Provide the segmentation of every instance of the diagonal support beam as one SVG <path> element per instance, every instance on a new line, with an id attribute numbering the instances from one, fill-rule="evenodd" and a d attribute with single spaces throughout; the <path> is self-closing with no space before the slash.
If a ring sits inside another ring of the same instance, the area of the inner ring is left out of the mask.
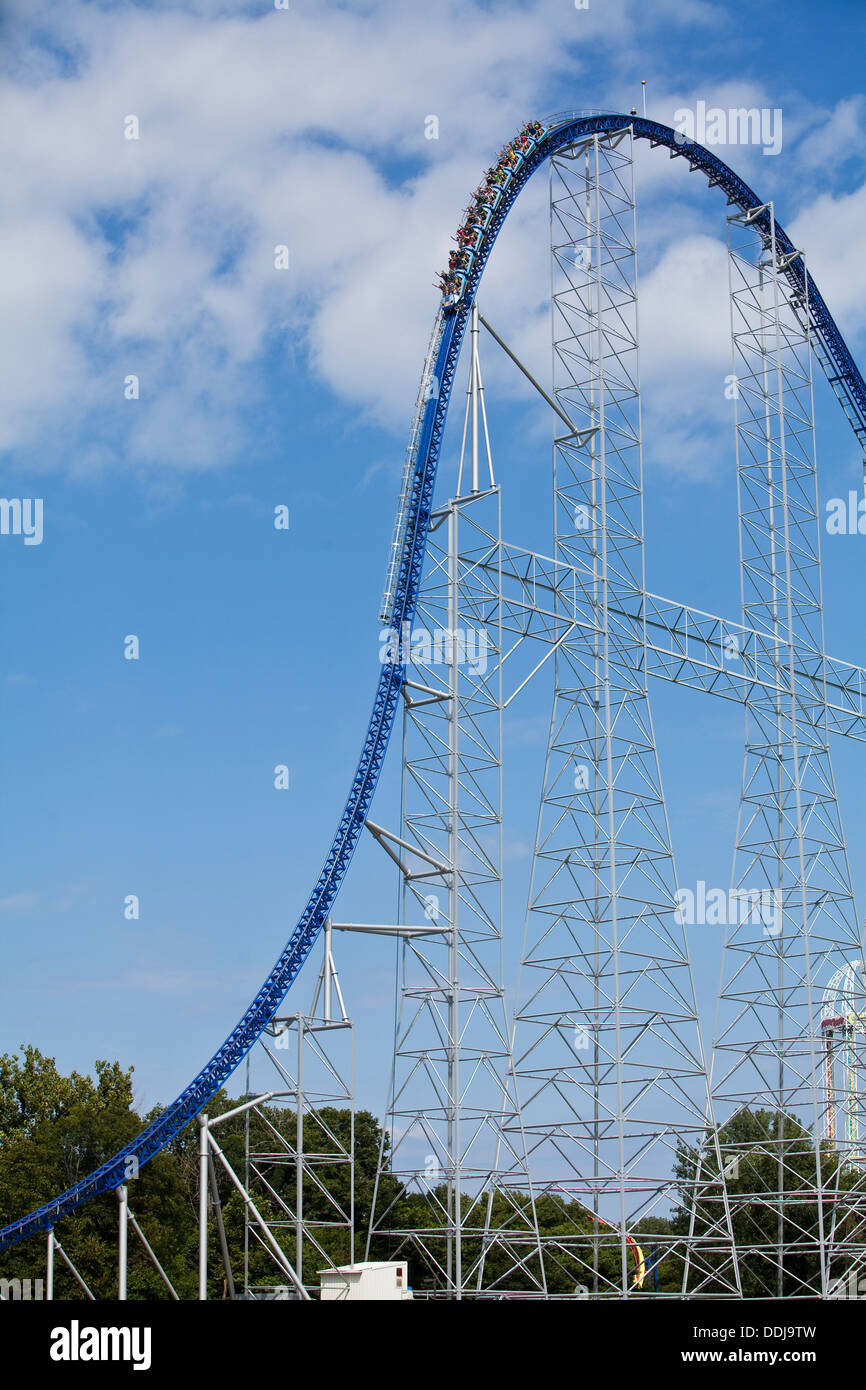
<path id="1" fill-rule="evenodd" d="M 581 434 L 568 416 L 544 389 L 483 316 L 479 313 L 478 317 L 480 322 L 506 354 L 561 420 L 569 427 L 570 436 L 577 436 Z M 583 435 L 587 438 L 597 431 L 593 430 L 588 432 L 584 430 Z"/>

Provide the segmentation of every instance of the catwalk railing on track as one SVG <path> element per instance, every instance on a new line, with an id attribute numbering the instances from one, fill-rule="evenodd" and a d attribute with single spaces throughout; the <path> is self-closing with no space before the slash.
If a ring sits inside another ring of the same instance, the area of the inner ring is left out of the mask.
<path id="1" fill-rule="evenodd" d="M 147 1162 L 193 1119 L 239 1065 L 275 1013 L 308 956 L 332 908 L 352 858 L 374 794 L 393 727 L 405 669 L 397 662 L 381 664 L 370 721 L 349 794 L 318 880 L 286 946 L 240 1021 L 192 1082 L 141 1134 L 85 1179 L 0 1231 L 0 1249 L 53 1226 L 59 1219 L 93 1197 L 119 1187 L 136 1166 Z M 769 238 L 771 214 L 751 189 L 717 156 L 668 127 L 643 118 L 613 114 L 579 115 L 558 119 L 518 167 L 495 210 L 467 278 L 466 289 L 454 313 L 445 317 L 434 363 L 425 363 L 425 373 L 434 389 L 420 392 L 410 448 L 411 475 L 404 478 L 395 530 L 400 556 L 394 555 L 391 618 L 394 627 L 413 620 L 419 592 L 440 449 L 456 367 L 471 308 L 488 257 L 511 206 L 535 170 L 557 151 L 596 134 L 612 135 L 631 128 L 635 137 L 668 149 L 672 157 L 681 157 L 723 191 L 731 205 L 754 214 L 753 225 Z M 788 259 L 785 275 L 807 309 L 818 355 L 859 441 L 866 445 L 866 383 L 794 245 L 776 221 L 776 247 L 782 257 Z"/>

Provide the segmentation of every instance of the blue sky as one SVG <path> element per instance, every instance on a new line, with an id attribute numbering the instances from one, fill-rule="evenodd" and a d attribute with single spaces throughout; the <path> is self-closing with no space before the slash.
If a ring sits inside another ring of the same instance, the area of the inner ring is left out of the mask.
<path id="1" fill-rule="evenodd" d="M 171 1100 L 220 1044 L 277 956 L 316 877 L 353 771 L 378 670 L 378 606 L 406 433 L 437 295 L 431 285 L 466 200 L 492 155 L 524 117 L 574 108 L 630 109 L 647 79 L 648 115 L 669 123 L 684 105 L 781 107 L 785 139 L 778 157 L 747 147 L 720 149 L 792 233 L 855 352 L 866 357 L 866 304 L 863 52 L 866 12 L 858 0 L 809 3 L 593 0 L 584 12 L 563 0 L 521 4 L 293 3 L 287 13 L 259 4 L 6 3 L 3 22 L 4 92 L 0 412 L 4 496 L 44 498 L 43 544 L 0 536 L 0 928 L 0 1051 L 32 1040 L 68 1068 L 109 1056 L 134 1065 L 142 1105 Z M 640 151 L 638 171 L 649 588 L 737 619 L 738 589 L 732 422 L 722 383 L 730 367 L 722 199 L 662 152 Z M 728 883 L 740 771 L 743 717 L 736 707 L 683 691 L 652 690 L 681 883 Z M 483 362 L 507 537 L 544 548 L 551 420 L 487 345 Z M 545 181 L 523 196 L 488 268 L 481 308 L 543 380 L 549 379 Z M 359 1099 L 381 1114 L 394 969 L 388 945 L 375 938 L 340 943 L 343 987 L 359 1028 Z M 865 664 L 861 536 L 824 545 L 828 645 L 838 657 Z M 854 440 L 821 382 L 817 383 L 821 499 L 844 495 L 862 479 Z M 392 916 L 395 884 L 372 846 L 363 846 L 340 901 L 339 915 L 372 922 Z M 843 814 L 861 896 L 864 878 L 863 749 L 835 748 Z M 695 941 L 701 996 L 709 1007 L 720 941 Z M 527 709 L 520 766 L 543 756 L 541 705 Z M 373 818 L 394 823 L 394 764 L 387 769 Z M 453 493 L 455 410 L 442 475 Z M 273 767 L 291 767 L 290 791 L 274 790 Z M 124 637 L 140 637 L 140 661 L 123 660 Z M 516 847 L 526 836 L 518 805 L 508 826 Z M 273 530 L 275 505 L 290 507 L 290 530 Z M 140 920 L 124 920 L 124 898 L 139 895 Z M 528 858 L 514 849 L 515 901 Z M 274 269 L 274 246 L 289 247 L 289 269 Z M 439 139 L 424 139 L 427 115 L 439 116 Z M 139 140 L 123 138 L 127 116 L 138 116 Z M 123 397 L 130 373 L 141 382 L 137 401 Z"/>

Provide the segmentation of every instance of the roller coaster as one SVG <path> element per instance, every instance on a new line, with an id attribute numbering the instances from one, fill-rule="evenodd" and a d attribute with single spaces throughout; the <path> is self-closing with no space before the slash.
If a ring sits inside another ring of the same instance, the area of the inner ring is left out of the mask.
<path id="1" fill-rule="evenodd" d="M 614 140 L 624 132 L 703 174 L 763 246 L 787 287 L 789 301 L 861 446 L 866 451 L 866 383 L 797 248 L 774 217 L 772 204 L 766 203 L 716 155 L 663 124 L 633 115 L 568 112 L 528 126 L 507 146 L 472 214 L 457 236 L 461 250 L 435 318 L 410 431 L 379 619 L 399 632 L 416 618 L 433 511 L 437 468 L 458 362 L 488 258 L 515 202 L 536 171 L 556 157 L 592 141 Z M 51 1231 L 57 1222 L 91 1199 L 123 1186 L 131 1170 L 145 1164 L 201 1112 L 270 1026 L 330 916 L 370 812 L 407 676 L 407 658 L 402 652 L 397 659 L 381 664 L 369 723 L 351 785 L 320 874 L 287 944 L 237 1025 L 190 1084 L 142 1133 L 86 1178 L 0 1231 L 0 1251 L 39 1232 Z M 856 1064 L 852 1056 L 846 1062 L 846 1082 L 851 1086 Z M 848 711 L 851 723 L 860 719 L 860 707 Z M 761 636 L 744 627 L 745 643 Z M 821 1052 L 820 1032 L 809 1045 Z M 847 687 L 834 706 L 845 704 Z M 857 1131 L 854 1142 L 862 1145 L 863 1134 Z M 858 1007 L 846 998 L 849 1014 Z"/>

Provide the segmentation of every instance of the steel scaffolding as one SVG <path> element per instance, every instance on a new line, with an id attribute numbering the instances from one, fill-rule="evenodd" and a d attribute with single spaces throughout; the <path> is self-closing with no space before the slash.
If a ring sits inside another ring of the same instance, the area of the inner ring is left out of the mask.
<path id="1" fill-rule="evenodd" d="M 199 1239 L 199 1299 L 207 1299 L 209 1218 L 215 1217 L 224 1272 L 225 1296 L 231 1299 L 307 1298 L 318 1290 L 320 1272 L 355 1263 L 355 1157 L 354 1026 L 347 1013 L 334 959 L 333 924 L 329 919 L 324 930 L 322 962 L 309 1011 L 275 1016 L 246 1065 L 246 1097 L 240 1105 L 222 1114 L 200 1116 Z M 243 1267 L 231 1268 L 225 1216 L 217 1175 L 228 1179 L 229 1192 L 241 1199 L 243 1218 Z M 232 1160 L 214 1134 L 226 1121 L 243 1118 L 243 1144 Z"/>
<path id="2" fill-rule="evenodd" d="M 387 1238 L 394 1258 L 410 1253 L 433 1293 L 455 1298 L 510 1287 L 516 1270 L 522 1270 L 530 1287 L 541 1288 L 526 1164 L 519 1137 L 503 1152 L 500 1122 L 512 1074 L 509 1025 L 505 1006 L 502 951 L 502 724 L 503 688 L 502 597 L 496 562 L 501 540 L 500 494 L 493 475 L 477 344 L 479 325 L 474 311 L 468 392 L 457 479 L 470 487 L 433 513 L 425 581 L 412 631 L 394 635 L 412 666 L 404 686 L 402 824 L 399 840 L 403 922 L 425 918 L 430 928 L 402 939 L 400 969 L 400 1007 L 386 1116 L 391 1136 L 390 1158 L 379 1177 L 400 1184 L 387 1201 L 380 1181 L 370 1239 Z M 502 1168 L 523 1174 L 522 1190 L 501 1184 Z M 405 1211 L 408 1196 L 410 1215 L 397 1222 L 397 1209 Z"/>
<path id="3" fill-rule="evenodd" d="M 653 1247 L 653 1282 L 673 1271 L 681 1288 L 689 1270 L 699 1290 L 731 1245 L 724 1191 L 704 1174 L 675 1174 L 682 1145 L 713 1144 L 707 1077 L 686 935 L 676 913 L 677 879 L 655 744 L 647 681 L 635 208 L 631 133 L 627 130 L 584 142 L 550 160 L 554 399 L 569 427 L 558 431 L 554 446 L 554 553 L 558 572 L 549 596 L 558 620 L 554 657 L 555 686 L 531 883 L 516 1024 L 515 1060 L 522 1103 L 520 1118 L 527 1134 L 538 1212 L 550 1280 L 575 1282 L 594 1296 L 628 1297 L 644 1287 L 649 1273 L 641 1233 Z M 715 1220 L 701 1233 L 669 1228 L 671 1207 L 694 1202 L 710 1192 L 721 1200 Z"/>
<path id="4" fill-rule="evenodd" d="M 468 392 L 456 497 L 434 512 L 417 638 L 403 634 L 414 664 L 404 689 L 404 823 L 389 852 L 401 865 L 405 918 L 421 909 L 432 927 L 403 942 L 400 1012 L 387 1121 L 393 1140 L 393 1201 L 423 1195 L 401 1227 L 379 1212 L 375 1229 L 398 1241 L 447 1296 L 634 1297 L 834 1296 L 861 1281 L 866 1243 L 863 1164 L 863 958 L 829 752 L 829 732 L 866 737 L 866 674 L 824 652 L 812 391 L 812 353 L 808 275 L 800 295 L 791 290 L 791 248 L 779 252 L 771 206 L 729 218 L 742 603 L 738 620 L 716 617 L 645 591 L 636 229 L 632 132 L 626 127 L 561 149 L 550 161 L 553 381 L 550 395 L 474 306 Z M 742 703 L 747 717 L 745 773 L 730 896 L 738 909 L 725 937 L 712 1068 L 705 1053 L 649 701 L 649 675 Z M 480 379 L 477 331 L 484 326 L 554 412 L 554 529 L 549 557 L 503 542 Z M 499 953 L 502 931 L 502 713 L 541 673 L 553 675 L 552 705 L 514 1018 L 504 1018 L 499 969 L 481 963 Z M 490 669 L 470 680 L 462 666 L 468 624 L 488 633 Z M 463 635 L 438 662 L 431 631 Z M 486 1100 L 470 1092 L 485 1076 Z"/>
<path id="5" fill-rule="evenodd" d="M 729 218 L 729 258 L 734 362 L 743 624 L 762 633 L 768 663 L 763 684 L 751 691 L 746 710 L 746 752 L 732 881 L 733 890 L 762 891 L 774 906 L 768 920 L 734 922 L 726 934 L 715 1057 L 715 1095 L 723 1131 L 738 1260 L 752 1296 L 825 1296 L 840 1278 L 861 1274 L 866 1258 L 866 1177 L 854 1144 L 841 1134 L 825 1145 L 833 1104 L 822 1034 L 822 991 L 852 962 L 850 1012 L 863 1014 L 863 951 L 829 748 L 828 661 L 824 649 L 819 516 L 813 411 L 812 350 L 807 295 L 793 296 L 783 273 L 789 258 L 778 251 L 772 204 Z M 856 1133 L 862 1131 L 863 1090 L 851 1094 Z M 769 212 L 769 230 L 756 231 L 756 219 Z M 863 1035 L 852 1035 L 848 1045 L 861 1052 Z"/>

